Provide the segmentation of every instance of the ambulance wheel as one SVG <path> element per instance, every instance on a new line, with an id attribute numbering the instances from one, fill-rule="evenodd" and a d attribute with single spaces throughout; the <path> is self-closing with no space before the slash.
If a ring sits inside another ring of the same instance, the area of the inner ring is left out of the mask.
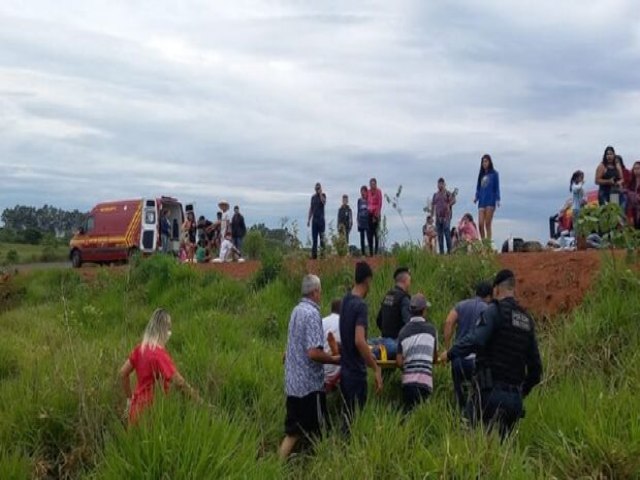
<path id="1" fill-rule="evenodd" d="M 82 265 L 82 260 L 81 256 L 80 251 L 76 250 L 74 250 L 71 256 L 71 261 L 73 269 L 74 268 L 80 268 Z"/>

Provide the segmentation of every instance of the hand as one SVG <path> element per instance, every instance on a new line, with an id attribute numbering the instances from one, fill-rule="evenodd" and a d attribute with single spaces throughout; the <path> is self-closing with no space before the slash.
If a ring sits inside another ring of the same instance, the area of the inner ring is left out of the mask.
<path id="1" fill-rule="evenodd" d="M 478 202 L 478 199 L 476 198 L 474 198 L 473 202 L 474 204 Z"/>
<path id="2" fill-rule="evenodd" d="M 375 372 L 375 391 L 379 396 L 382 392 L 383 388 L 383 384 L 382 373 L 381 368 L 378 367 Z"/>
<path id="3" fill-rule="evenodd" d="M 445 349 L 439 356 L 438 359 L 438 363 L 442 364 L 446 364 L 448 360 L 448 353 Z"/>
<path id="4" fill-rule="evenodd" d="M 308 219 L 307 225 L 308 229 L 310 227 L 311 223 L 310 219 L 309 221 Z"/>

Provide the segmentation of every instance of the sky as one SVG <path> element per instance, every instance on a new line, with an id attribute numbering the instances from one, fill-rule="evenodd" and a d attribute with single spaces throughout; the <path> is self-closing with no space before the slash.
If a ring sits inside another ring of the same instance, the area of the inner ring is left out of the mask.
<path id="1" fill-rule="evenodd" d="M 439 176 L 460 191 L 453 217 L 478 213 L 472 203 L 481 155 L 490 153 L 501 178 L 502 204 L 496 213 L 494 236 L 498 243 L 510 236 L 546 240 L 549 218 L 568 197 L 569 180 L 574 169 L 584 170 L 589 188 L 605 147 L 612 144 L 628 166 L 640 157 L 640 4 L 633 0 L 382 1 L 178 0 L 2 0 L 0 10 L 0 210 L 19 204 L 88 210 L 99 201 L 172 195 L 186 202 L 196 201 L 196 213 L 214 217 L 219 199 L 240 205 L 248 224 L 262 222 L 276 228 L 283 218 L 298 222 L 301 239 L 307 239 L 306 216 L 315 181 L 321 182 L 328 196 L 327 215 L 332 222 L 345 192 L 354 206 L 361 186 L 374 176 L 385 193 L 393 194 L 402 184 L 401 207 L 413 241 L 419 239 L 424 216 L 422 209 L 434 192 Z M 409 240 L 397 212 L 385 204 L 390 242 Z"/>

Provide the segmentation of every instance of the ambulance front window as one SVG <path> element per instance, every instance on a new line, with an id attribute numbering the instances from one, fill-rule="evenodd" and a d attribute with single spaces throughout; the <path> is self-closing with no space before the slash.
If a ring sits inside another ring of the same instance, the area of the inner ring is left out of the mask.
<path id="1" fill-rule="evenodd" d="M 85 228 L 85 232 L 87 233 L 91 232 L 94 228 L 95 224 L 95 220 L 94 217 L 88 217 L 86 223 Z"/>

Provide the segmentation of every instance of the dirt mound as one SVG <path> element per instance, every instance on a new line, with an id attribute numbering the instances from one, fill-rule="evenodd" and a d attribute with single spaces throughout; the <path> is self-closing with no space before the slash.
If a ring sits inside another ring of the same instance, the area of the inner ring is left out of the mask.
<path id="1" fill-rule="evenodd" d="M 549 318 L 562 313 L 568 313 L 581 304 L 585 295 L 599 271 L 601 253 L 596 251 L 583 251 L 579 252 L 554 252 L 502 254 L 497 257 L 502 267 L 513 270 L 517 278 L 517 295 L 522 305 L 538 318 Z"/>

